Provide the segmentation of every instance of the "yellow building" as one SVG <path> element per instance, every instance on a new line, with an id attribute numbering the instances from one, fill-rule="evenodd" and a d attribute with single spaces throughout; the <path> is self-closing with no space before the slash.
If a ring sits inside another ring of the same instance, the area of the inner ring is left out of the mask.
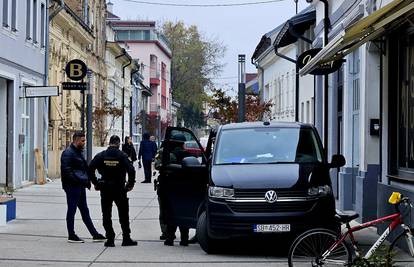
<path id="1" fill-rule="evenodd" d="M 94 106 L 100 106 L 105 98 L 106 79 L 105 54 L 106 42 L 105 31 L 106 5 L 105 0 L 83 0 L 66 0 L 63 7 L 60 6 L 60 1 L 55 1 L 54 8 L 51 12 L 58 11 L 50 22 L 49 47 L 49 85 L 59 85 L 61 92 L 60 96 L 51 98 L 49 122 L 49 141 L 48 146 L 49 152 L 48 177 L 60 177 L 60 156 L 62 152 L 70 143 L 73 132 L 78 130 L 82 130 L 82 118 L 81 114 L 83 99 L 87 100 L 80 91 L 74 91 L 62 90 L 61 83 L 70 81 L 66 76 L 65 69 L 66 63 L 73 59 L 79 59 L 85 62 L 88 67 L 93 73 L 93 91 Z M 88 9 L 87 16 L 83 11 Z"/>

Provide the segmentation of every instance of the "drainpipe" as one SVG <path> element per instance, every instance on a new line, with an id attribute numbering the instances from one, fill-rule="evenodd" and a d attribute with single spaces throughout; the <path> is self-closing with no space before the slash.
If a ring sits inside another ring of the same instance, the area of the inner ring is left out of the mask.
<path id="1" fill-rule="evenodd" d="M 329 75 L 325 74 L 327 75 L 324 75 L 324 132 L 323 136 L 324 140 L 325 152 L 328 157 L 328 125 L 329 127 L 328 118 L 328 110 L 329 106 L 328 93 L 329 79 Z M 328 0 L 320 0 L 324 5 L 324 47 L 326 47 L 329 41 L 328 35 L 329 31 L 330 24 L 329 15 L 329 5 Z"/>
<path id="2" fill-rule="evenodd" d="M 261 87 L 259 87 L 259 95 L 261 90 L 262 93 L 263 92 L 264 86 L 264 68 L 260 66 L 261 65 L 257 62 L 254 62 L 253 58 L 252 60 L 251 58 L 251 63 L 259 70 L 260 70 L 262 74 L 261 77 Z"/>

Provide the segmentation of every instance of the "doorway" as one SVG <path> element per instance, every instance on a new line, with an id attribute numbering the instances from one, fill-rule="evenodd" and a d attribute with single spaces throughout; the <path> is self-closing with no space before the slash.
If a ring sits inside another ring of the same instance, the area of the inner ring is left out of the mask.
<path id="1" fill-rule="evenodd" d="M 34 179 L 34 147 L 33 143 L 34 133 L 34 117 L 33 119 L 34 111 L 34 98 L 21 98 L 21 106 L 22 110 L 21 117 L 21 131 L 19 137 L 19 141 L 21 153 L 22 179 L 22 183 L 26 183 Z"/>
<path id="2" fill-rule="evenodd" d="M 7 127 L 0 127 L 0 186 L 8 186 L 7 171 Z M 7 126 L 7 93 L 8 83 L 6 79 L 0 78 L 0 125 Z"/>

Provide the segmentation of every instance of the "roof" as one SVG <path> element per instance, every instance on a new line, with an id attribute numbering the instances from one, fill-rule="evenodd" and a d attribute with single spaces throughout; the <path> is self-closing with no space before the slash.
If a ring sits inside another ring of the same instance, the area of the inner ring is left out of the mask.
<path id="1" fill-rule="evenodd" d="M 284 24 L 275 40 L 274 45 L 279 48 L 284 47 L 291 44 L 296 42 L 298 39 L 298 35 L 303 35 L 311 26 L 313 24 L 316 22 L 316 12 L 314 7 L 311 6 L 301 11 L 299 14 L 298 14 L 290 19 Z"/>
<path id="2" fill-rule="evenodd" d="M 270 120 L 269 125 L 265 125 L 263 121 L 259 121 L 255 122 L 250 122 L 234 123 L 223 125 L 221 129 L 223 130 L 236 129 L 260 128 L 276 127 L 283 128 L 313 128 L 313 126 L 309 124 L 302 123 L 296 122 L 283 122 L 271 121 Z"/>
<path id="3" fill-rule="evenodd" d="M 279 32 L 283 25 L 279 25 L 279 26 L 263 35 L 253 54 L 252 59 L 256 59 L 271 46 L 272 46 L 272 36 L 274 36 Z"/>
<path id="4" fill-rule="evenodd" d="M 117 16 L 109 11 L 107 11 L 107 20 L 120 20 L 120 17 Z"/>
<path id="5" fill-rule="evenodd" d="M 256 73 L 246 73 L 246 83 L 247 83 L 257 78 L 258 74 Z"/>

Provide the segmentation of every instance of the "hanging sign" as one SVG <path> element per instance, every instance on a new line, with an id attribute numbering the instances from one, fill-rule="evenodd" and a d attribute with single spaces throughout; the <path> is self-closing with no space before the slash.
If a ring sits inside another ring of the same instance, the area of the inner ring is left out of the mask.
<path id="1" fill-rule="evenodd" d="M 332 61 L 322 64 L 321 64 L 315 69 L 308 74 L 315 75 L 325 75 L 338 71 L 341 67 L 344 61 L 343 59 L 339 59 L 339 60 Z M 311 49 L 301 54 L 298 58 L 297 63 L 299 67 L 299 69 L 301 69 L 309 63 L 322 49 L 323 48 L 314 48 L 316 49 Z"/>
<path id="2" fill-rule="evenodd" d="M 78 90 L 82 91 L 87 90 L 87 83 L 67 82 L 63 82 L 62 85 L 62 89 L 65 90 Z"/>
<path id="3" fill-rule="evenodd" d="M 27 98 L 47 97 L 52 96 L 59 96 L 59 87 L 57 86 L 25 86 L 24 89 L 24 97 Z"/>
<path id="4" fill-rule="evenodd" d="M 67 75 L 69 79 L 76 81 L 81 81 L 86 75 L 88 70 L 86 64 L 82 61 L 78 59 L 74 59 L 67 63 L 65 70 Z"/>

